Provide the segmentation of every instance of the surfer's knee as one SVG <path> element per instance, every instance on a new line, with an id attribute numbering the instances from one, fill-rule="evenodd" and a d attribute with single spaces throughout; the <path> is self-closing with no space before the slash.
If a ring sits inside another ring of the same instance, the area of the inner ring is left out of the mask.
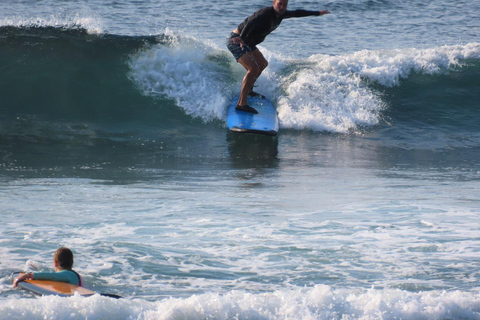
<path id="1" fill-rule="evenodd" d="M 259 68 L 261 73 L 268 65 L 268 62 L 260 51 L 257 50 L 257 51 L 253 53 L 254 61 L 255 59 L 255 63 Z"/>
<path id="2" fill-rule="evenodd" d="M 248 69 L 247 70 L 247 75 L 255 78 L 256 79 L 262 72 L 264 70 L 259 67 L 261 66 L 256 65 Z"/>
<path id="3" fill-rule="evenodd" d="M 268 65 L 269 64 L 268 60 L 267 60 L 264 58 L 261 63 L 262 68 L 265 69 Z"/>
<path id="4" fill-rule="evenodd" d="M 261 72 L 266 69 L 268 65 L 268 61 L 266 60 L 264 60 L 260 65 Z"/>
<path id="5" fill-rule="evenodd" d="M 261 73 L 266 69 L 268 65 L 268 61 L 264 59 L 262 60 L 257 63 L 258 68 L 257 72 L 258 70 L 258 75 L 256 76 L 260 76 Z"/>

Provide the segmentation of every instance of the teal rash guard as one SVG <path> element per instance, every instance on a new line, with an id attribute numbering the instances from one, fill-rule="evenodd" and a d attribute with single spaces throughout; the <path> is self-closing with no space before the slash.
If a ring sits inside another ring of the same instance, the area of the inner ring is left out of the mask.
<path id="1" fill-rule="evenodd" d="M 83 286 L 83 283 L 81 278 L 75 271 L 71 270 L 61 270 L 63 271 L 55 272 L 33 272 L 31 275 L 31 279 L 34 280 L 48 280 L 53 281 L 64 282 L 79 286 Z"/>

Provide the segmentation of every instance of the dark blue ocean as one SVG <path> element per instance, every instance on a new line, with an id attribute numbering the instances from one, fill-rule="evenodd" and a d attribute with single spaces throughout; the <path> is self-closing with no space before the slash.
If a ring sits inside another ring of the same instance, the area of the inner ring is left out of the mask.
<path id="1" fill-rule="evenodd" d="M 258 47 L 270 63 L 255 88 L 272 100 L 278 111 L 281 129 L 277 137 L 228 133 L 225 122 L 227 105 L 239 89 L 244 72 L 225 47 L 225 38 L 246 17 L 262 7 L 271 5 L 271 1 L 110 1 L 17 0 L 0 2 L 0 319 L 480 319 L 480 18 L 480 1 L 358 0 L 290 1 L 288 9 L 330 10 L 330 15 L 287 20 Z M 87 288 L 124 297 L 121 301 L 98 295 L 91 297 L 37 297 L 11 286 L 13 272 L 53 269 L 52 254 L 60 245 L 70 247 L 75 255 L 75 270 L 82 274 Z"/>

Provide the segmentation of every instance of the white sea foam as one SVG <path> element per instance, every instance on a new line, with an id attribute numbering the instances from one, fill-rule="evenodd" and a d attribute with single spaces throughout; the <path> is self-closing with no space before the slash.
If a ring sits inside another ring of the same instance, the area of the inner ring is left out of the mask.
<path id="1" fill-rule="evenodd" d="M 321 203 L 314 212 L 306 212 L 291 202 L 299 193 L 277 190 L 275 195 L 260 190 L 261 204 L 245 209 L 243 197 L 258 196 L 259 188 L 245 195 L 224 187 L 202 190 L 202 197 L 192 197 L 193 191 L 183 184 L 180 191 L 167 182 L 124 186 L 107 186 L 80 179 L 59 179 L 17 180 L 2 188 L 1 203 L 17 203 L 18 210 L 9 209 L 0 216 L 0 232 L 3 240 L 0 249 L 0 317 L 33 314 L 32 319 L 58 314 L 60 319 L 105 317 L 125 319 L 206 319 L 254 318 L 261 319 L 365 319 L 387 318 L 422 319 L 462 315 L 467 319 L 478 319 L 478 210 L 438 206 L 436 198 L 420 206 L 413 200 L 377 202 L 371 199 L 391 199 L 403 189 L 368 186 L 368 179 L 362 179 L 365 189 L 355 185 L 348 189 L 357 189 L 352 198 L 345 197 L 337 204 L 327 204 L 322 200 L 335 197 L 337 190 L 329 191 L 326 186 L 351 176 L 342 168 L 322 179 L 314 168 L 308 168 L 300 183 L 290 188 L 305 185 L 315 188 L 315 203 Z M 51 255 L 59 245 L 71 246 L 76 256 L 75 269 L 81 273 L 87 286 L 99 292 L 109 292 L 126 296 L 122 302 L 112 302 L 103 298 L 81 299 L 42 298 L 25 302 L 28 293 L 11 289 L 11 272 L 31 269 L 33 260 L 40 270 L 52 269 Z M 409 181 L 389 179 L 387 183 L 397 186 L 408 183 L 410 187 L 429 188 L 428 178 Z M 436 187 L 438 198 L 445 199 L 451 192 L 451 185 Z M 281 184 L 293 183 L 290 176 L 278 179 Z M 120 311 L 112 307 L 120 305 Z"/>
<path id="2" fill-rule="evenodd" d="M 380 113 L 386 106 L 382 100 L 381 95 L 369 86 L 369 81 L 388 87 L 399 85 L 402 78 L 406 78 L 413 72 L 419 72 L 427 74 L 436 74 L 459 65 L 466 59 L 478 59 L 480 55 L 480 43 L 472 43 L 464 46 L 447 46 L 424 50 L 418 49 L 380 50 L 371 51 L 365 50 L 341 56 L 314 55 L 306 60 L 310 63 L 299 67 L 278 82 L 284 87 L 285 93 L 278 97 L 278 111 L 282 127 L 288 128 L 338 132 L 344 133 L 355 129 L 359 126 L 372 126 L 378 124 L 380 120 Z"/>
<path id="3" fill-rule="evenodd" d="M 69 15 L 52 14 L 48 16 L 28 17 L 11 17 L 0 19 L 0 26 L 27 27 L 44 27 L 69 28 L 82 28 L 91 34 L 100 34 L 104 33 L 104 27 L 101 21 L 101 19 L 91 14 L 87 15 L 82 15 L 78 13 L 68 14 Z"/>
<path id="4" fill-rule="evenodd" d="M 165 35 L 170 38 L 167 44 L 158 45 L 141 52 L 132 57 L 130 64 L 132 70 L 131 76 L 143 92 L 147 95 L 166 97 L 175 101 L 177 105 L 183 109 L 186 114 L 201 118 L 206 121 L 225 118 L 225 107 L 230 98 L 225 90 L 225 69 L 220 67 L 212 58 L 211 54 L 215 49 L 205 44 L 190 38 L 180 37 L 168 30 Z"/>
<path id="5" fill-rule="evenodd" d="M 462 65 L 463 61 L 467 59 L 480 59 L 480 43 L 471 43 L 466 45 L 446 46 L 427 49 L 418 49 L 412 48 L 408 49 L 386 50 L 363 50 L 346 56 L 332 57 L 321 55 L 313 55 L 308 59 L 316 64 L 321 72 L 332 72 L 343 75 L 352 74 L 358 75 L 372 81 L 388 87 L 399 85 L 400 79 L 406 78 L 413 72 L 428 74 L 436 74 L 444 72 L 450 68 Z"/>
<path id="6" fill-rule="evenodd" d="M 477 292 L 445 291 L 435 291 L 414 293 L 400 290 L 381 290 L 377 289 L 361 290 L 334 289 L 323 284 L 310 288 L 303 288 L 291 290 L 285 289 L 269 293 L 255 294 L 239 291 L 232 291 L 225 294 L 209 293 L 183 298 L 168 298 L 151 302 L 139 299 L 125 299 L 117 300 L 97 295 L 87 298 L 77 296 L 69 298 L 49 297 L 42 297 L 35 300 L 13 298 L 3 299 L 0 304 L 0 318 L 12 320 L 21 319 L 134 319 L 152 320 L 195 319 L 293 319 L 297 320 L 330 319 L 406 319 L 480 319 L 480 296 Z"/>
<path id="7" fill-rule="evenodd" d="M 374 126 L 381 121 L 381 111 L 387 107 L 383 101 L 380 93 L 369 84 L 374 83 L 388 87 L 399 85 L 402 78 L 406 78 L 413 72 L 435 74 L 460 65 L 466 59 L 477 59 L 480 55 L 480 43 L 472 43 L 464 46 L 448 46 L 422 50 L 414 49 L 362 51 L 340 56 L 314 55 L 305 60 L 299 61 L 287 58 L 263 48 L 261 49 L 269 62 L 269 66 L 257 81 L 258 91 L 262 92 L 276 103 L 281 126 L 287 128 L 344 133 L 354 131 L 363 126 Z M 168 45 L 157 45 L 142 52 L 131 58 L 131 76 L 145 94 L 163 96 L 173 100 L 188 114 L 209 121 L 215 119 L 225 120 L 225 110 L 233 95 L 239 88 L 244 72 L 228 53 L 229 67 L 221 66 L 211 58 L 210 53 L 221 54 L 217 49 L 190 38 L 180 38 L 175 35 L 166 33 L 172 38 Z"/>

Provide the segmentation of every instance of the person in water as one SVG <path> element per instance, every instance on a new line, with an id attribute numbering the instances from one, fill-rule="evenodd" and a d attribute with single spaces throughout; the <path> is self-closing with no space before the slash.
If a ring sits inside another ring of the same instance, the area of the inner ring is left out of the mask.
<path id="1" fill-rule="evenodd" d="M 15 279 L 13 285 L 15 288 L 19 282 L 29 279 L 34 280 L 48 280 L 53 281 L 64 282 L 79 286 L 83 286 L 83 281 L 79 274 L 72 270 L 74 260 L 72 251 L 65 247 L 61 247 L 55 251 L 53 258 L 55 272 L 34 272 L 22 274 Z"/>
<path id="2" fill-rule="evenodd" d="M 258 113 L 254 108 L 247 105 L 247 96 L 262 96 L 253 91 L 254 83 L 268 65 L 267 61 L 256 46 L 265 40 L 266 36 L 272 32 L 279 26 L 283 19 L 299 17 L 314 16 L 319 16 L 329 14 L 329 11 L 317 11 L 297 10 L 291 11 L 287 10 L 288 0 L 273 0 L 273 7 L 266 7 L 259 10 L 247 18 L 232 32 L 227 40 L 227 47 L 237 61 L 246 69 L 246 73 L 243 79 L 239 100 L 236 109 L 247 112 Z"/>

